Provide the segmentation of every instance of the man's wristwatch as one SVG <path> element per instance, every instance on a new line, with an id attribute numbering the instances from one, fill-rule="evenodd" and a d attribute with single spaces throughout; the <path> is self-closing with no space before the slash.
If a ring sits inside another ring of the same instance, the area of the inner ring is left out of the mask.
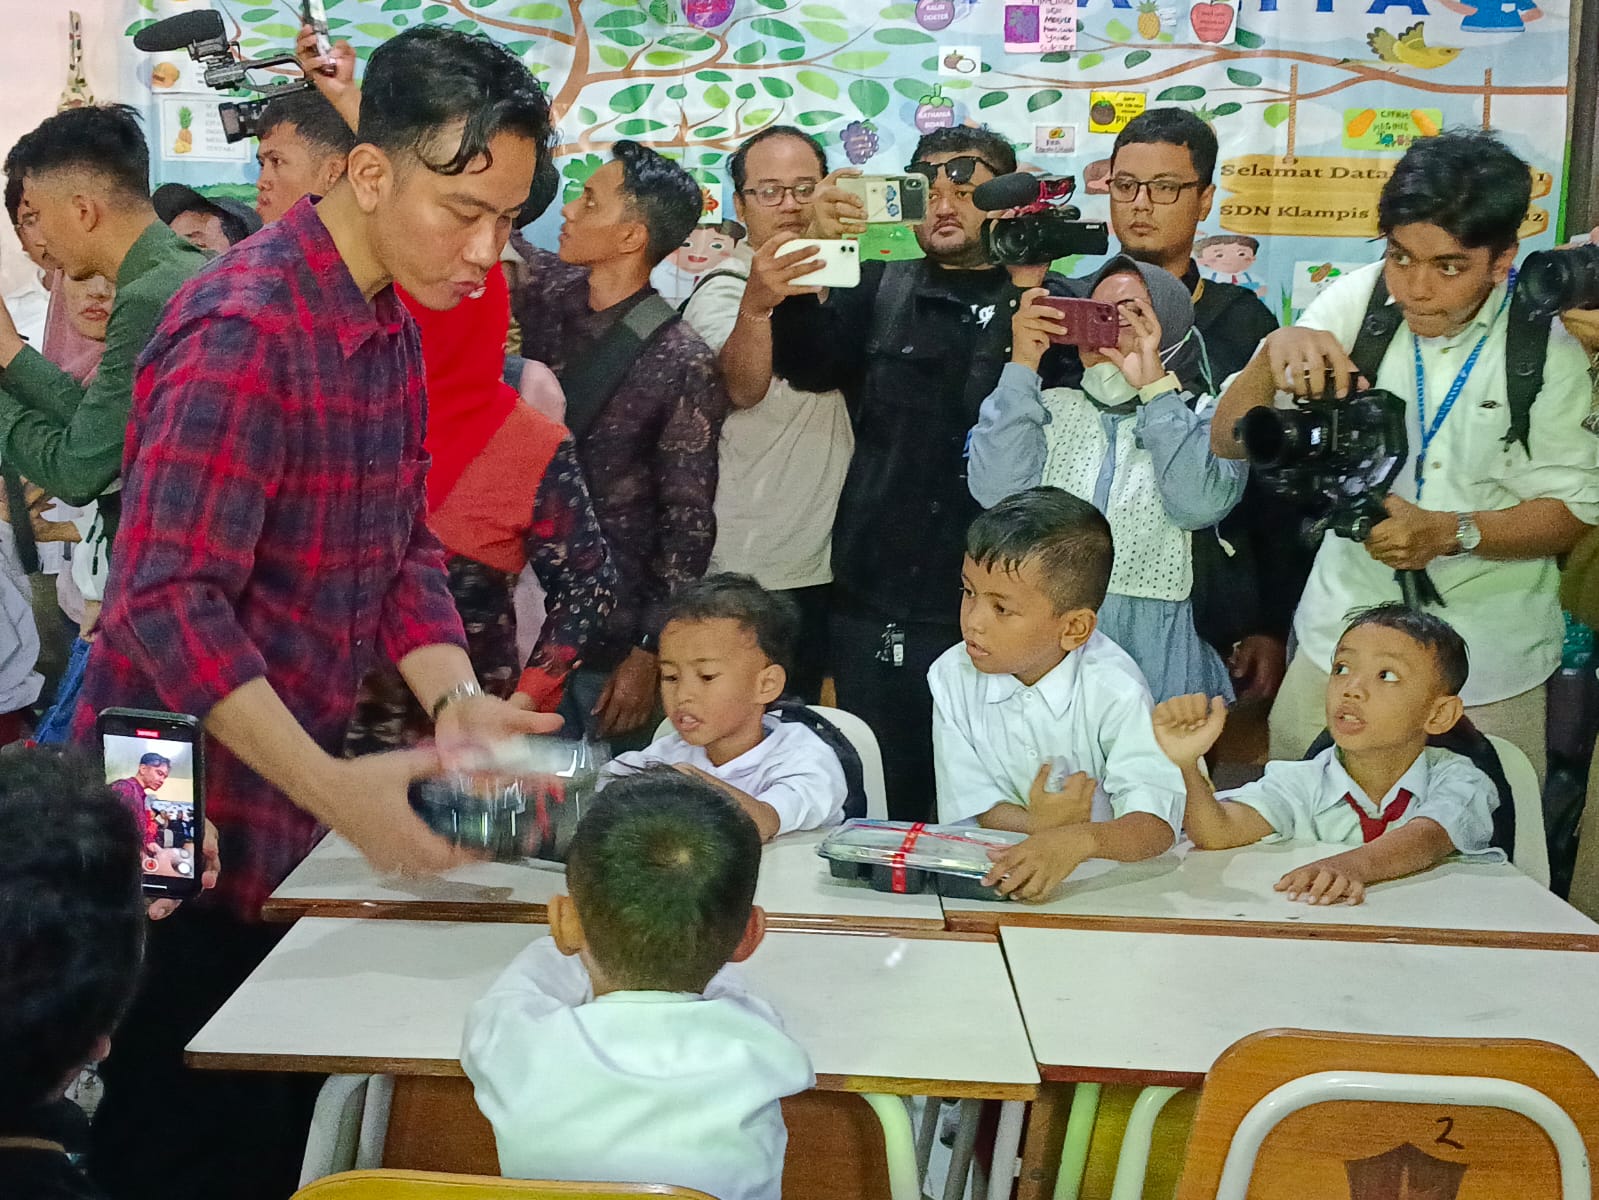
<path id="1" fill-rule="evenodd" d="M 657 634 L 651 633 L 641 633 L 635 637 L 634 644 L 637 648 L 651 654 L 659 654 L 659 638 Z"/>
<path id="2" fill-rule="evenodd" d="M 435 724 L 448 706 L 460 700 L 475 696 L 481 696 L 486 693 L 475 679 L 458 682 L 435 701 L 429 717 Z"/>
<path id="3" fill-rule="evenodd" d="M 1472 513 L 1458 513 L 1456 517 L 1456 539 L 1457 547 L 1456 554 L 1464 555 L 1473 553 L 1481 545 L 1482 533 Z"/>

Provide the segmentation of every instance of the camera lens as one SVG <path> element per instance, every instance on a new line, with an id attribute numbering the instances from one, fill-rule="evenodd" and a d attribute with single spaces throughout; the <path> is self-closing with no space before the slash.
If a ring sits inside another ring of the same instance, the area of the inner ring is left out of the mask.
<path id="1" fill-rule="evenodd" d="M 1547 319 L 1566 309 L 1599 307 L 1599 246 L 1591 244 L 1558 251 L 1541 251 L 1528 256 L 1518 273 L 1516 288 L 1518 297 L 1535 319 Z"/>

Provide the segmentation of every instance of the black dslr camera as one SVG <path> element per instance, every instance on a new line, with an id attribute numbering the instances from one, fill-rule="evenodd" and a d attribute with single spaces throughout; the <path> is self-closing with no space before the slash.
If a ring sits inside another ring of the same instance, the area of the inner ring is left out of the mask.
<path id="1" fill-rule="evenodd" d="M 1387 518 L 1384 501 L 1409 452 L 1406 401 L 1380 388 L 1356 392 L 1341 401 L 1329 390 L 1318 400 L 1300 400 L 1294 409 L 1254 408 L 1244 415 L 1234 428 L 1253 470 L 1269 492 L 1282 497 L 1304 514 L 1304 535 L 1311 544 L 1319 542 L 1326 531 L 1363 543 L 1376 525 Z M 1425 571 L 1396 571 L 1406 603 L 1413 608 L 1442 602 Z"/>
<path id="2" fill-rule="evenodd" d="M 971 197 L 974 205 L 985 212 L 1020 211 L 986 223 L 981 234 L 983 247 L 989 261 L 997 265 L 1046 265 L 1060 258 L 1076 255 L 1099 255 L 1108 252 L 1109 239 L 1105 222 L 1083 221 L 1079 209 L 1066 202 L 1075 191 L 1075 180 L 1070 177 L 1042 177 L 1021 171 L 992 179 L 978 186 Z"/>
<path id="3" fill-rule="evenodd" d="M 1535 320 L 1547 320 L 1568 309 L 1599 308 L 1599 245 L 1588 244 L 1561 250 L 1536 252 L 1528 256 L 1519 269 L 1516 286 L 1516 299 L 1522 303 L 1528 316 Z"/>

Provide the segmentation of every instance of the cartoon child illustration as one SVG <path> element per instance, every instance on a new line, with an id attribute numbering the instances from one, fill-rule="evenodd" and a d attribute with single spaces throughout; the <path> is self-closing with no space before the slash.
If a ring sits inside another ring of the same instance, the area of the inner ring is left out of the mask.
<path id="1" fill-rule="evenodd" d="M 1462 30 L 1472 30 L 1484 32 L 1522 32 L 1526 23 L 1541 18 L 1544 14 L 1533 0 L 1440 0 L 1444 7 L 1464 16 L 1461 25 Z"/>
<path id="2" fill-rule="evenodd" d="M 652 274 L 651 281 L 661 295 L 674 305 L 687 299 L 700 279 L 714 270 L 727 259 L 746 232 L 741 224 L 731 219 L 715 223 L 701 223 L 690 232 L 680 247 L 665 259 Z"/>
<path id="3" fill-rule="evenodd" d="M 1266 285 L 1249 275 L 1249 268 L 1254 264 L 1260 245 L 1258 240 L 1250 236 L 1231 234 L 1223 234 L 1202 238 L 1195 245 L 1194 252 L 1197 263 L 1206 274 L 1217 281 L 1235 284 L 1250 289 L 1263 300 L 1267 291 Z"/>

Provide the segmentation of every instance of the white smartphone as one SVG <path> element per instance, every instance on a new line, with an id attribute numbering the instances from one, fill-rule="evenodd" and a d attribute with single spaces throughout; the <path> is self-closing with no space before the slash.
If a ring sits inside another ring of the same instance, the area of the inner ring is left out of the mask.
<path id="1" fill-rule="evenodd" d="M 823 260 L 823 266 L 791 281 L 797 285 L 836 288 L 853 288 L 860 284 L 860 263 L 858 242 L 852 239 L 798 239 L 784 245 L 782 252 L 786 254 L 804 247 L 810 249 Z"/>

